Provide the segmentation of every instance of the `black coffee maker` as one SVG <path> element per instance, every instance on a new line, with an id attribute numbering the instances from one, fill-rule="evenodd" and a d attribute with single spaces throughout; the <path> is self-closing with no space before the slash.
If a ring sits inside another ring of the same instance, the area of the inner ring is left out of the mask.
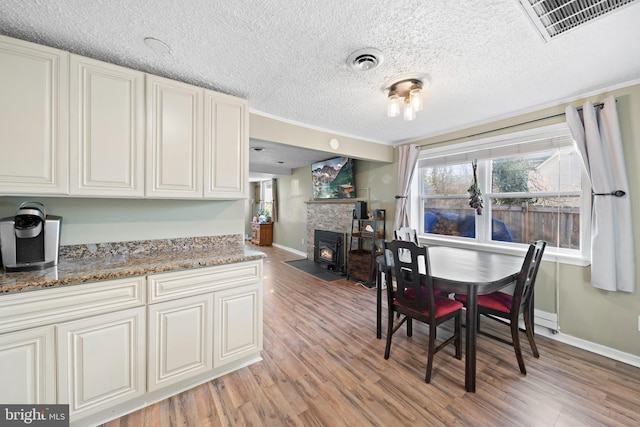
<path id="1" fill-rule="evenodd" d="M 58 259 L 60 236 L 61 217 L 46 214 L 45 206 L 38 202 L 23 202 L 13 217 L 4 218 L 0 220 L 0 246 L 3 267 L 7 272 L 37 270 L 57 265 Z"/>

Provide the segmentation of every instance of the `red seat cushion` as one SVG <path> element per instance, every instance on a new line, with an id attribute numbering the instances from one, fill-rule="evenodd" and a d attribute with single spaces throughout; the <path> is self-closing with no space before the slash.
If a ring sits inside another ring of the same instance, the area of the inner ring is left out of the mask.
<path id="1" fill-rule="evenodd" d="M 413 299 L 415 298 L 413 289 L 410 288 L 405 290 L 405 298 L 409 299 Z M 434 294 L 436 297 L 440 296 L 444 298 L 448 298 L 448 294 L 444 291 L 438 290 L 434 290 Z M 424 286 L 423 289 L 424 291 Z"/>
<path id="2" fill-rule="evenodd" d="M 434 297 L 435 316 L 437 318 L 446 315 L 454 311 L 461 309 L 463 306 L 461 302 L 447 298 L 436 296 Z M 410 289 L 404 294 L 407 295 L 407 299 L 414 299 L 409 295 L 413 293 L 411 289 Z M 394 305 L 401 305 L 397 299 L 394 299 Z M 428 309 L 421 312 L 426 315 L 429 315 Z"/>
<path id="3" fill-rule="evenodd" d="M 508 294 L 501 292 L 495 292 L 490 294 L 478 296 L 478 306 L 483 307 L 497 311 L 508 313 L 510 312 L 512 305 L 512 296 Z M 466 295 L 459 294 L 455 294 L 455 299 L 462 302 L 462 303 L 466 303 Z"/>

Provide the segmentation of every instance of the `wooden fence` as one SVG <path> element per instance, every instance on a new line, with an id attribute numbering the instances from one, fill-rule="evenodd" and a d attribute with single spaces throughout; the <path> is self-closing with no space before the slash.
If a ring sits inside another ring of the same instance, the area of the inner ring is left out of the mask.
<path id="1" fill-rule="evenodd" d="M 558 238 L 559 248 L 579 249 L 580 229 L 580 221 L 579 208 L 534 207 L 522 208 L 496 206 L 492 208 L 493 217 L 504 221 L 511 233 L 515 242 L 529 243 L 539 239 L 545 240 L 549 243 L 555 245 Z"/>
<path id="2" fill-rule="evenodd" d="M 555 246 L 557 242 L 561 248 L 578 249 L 580 236 L 580 221 L 579 208 L 535 207 L 529 206 L 524 208 L 511 206 L 492 206 L 492 212 L 493 218 L 503 221 L 511 234 L 514 242 L 525 243 L 530 243 L 538 239 L 542 239 Z M 432 209 L 443 213 L 456 214 L 461 218 L 474 214 L 470 209 Z M 445 232 L 440 234 L 455 234 Z"/>

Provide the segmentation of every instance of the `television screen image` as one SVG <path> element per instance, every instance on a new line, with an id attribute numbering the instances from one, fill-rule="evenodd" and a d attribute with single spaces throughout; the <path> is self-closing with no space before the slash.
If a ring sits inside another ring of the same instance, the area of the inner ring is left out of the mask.
<path id="1" fill-rule="evenodd" d="M 313 191 L 313 199 L 338 199 L 355 198 L 355 183 L 354 164 L 353 159 L 345 157 L 338 157 L 311 164 Z"/>

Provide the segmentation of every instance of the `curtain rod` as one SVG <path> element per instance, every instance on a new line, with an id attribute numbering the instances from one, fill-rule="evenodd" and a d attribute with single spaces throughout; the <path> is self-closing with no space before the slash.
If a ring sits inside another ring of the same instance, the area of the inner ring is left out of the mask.
<path id="1" fill-rule="evenodd" d="M 462 139 L 474 137 L 512 128 L 520 126 L 554 118 L 560 117 L 565 115 L 565 113 L 560 113 L 558 114 L 552 115 L 528 121 L 499 128 L 486 131 L 474 134 L 469 135 L 436 142 L 431 144 L 423 144 L 418 146 L 419 148 L 441 144 Z M 594 104 L 594 108 L 601 108 L 605 105 L 602 103 L 597 103 L 599 104 Z M 581 111 L 583 107 L 580 107 L 576 110 Z"/>

